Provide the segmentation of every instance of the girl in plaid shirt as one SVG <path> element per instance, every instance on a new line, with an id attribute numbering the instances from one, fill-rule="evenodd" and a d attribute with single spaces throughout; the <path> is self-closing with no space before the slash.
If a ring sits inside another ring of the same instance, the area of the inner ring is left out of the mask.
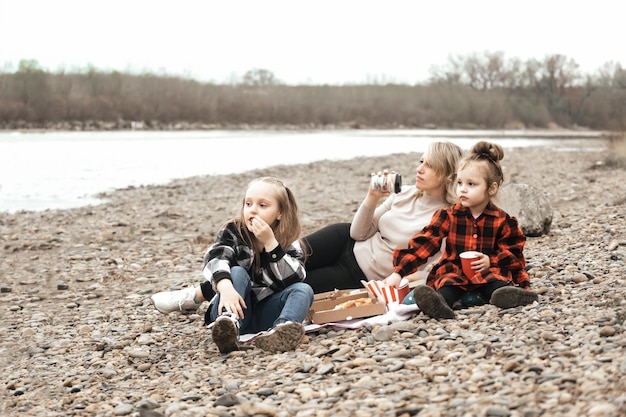
<path id="1" fill-rule="evenodd" d="M 240 328 L 245 333 L 265 332 L 254 339 L 255 346 L 271 352 L 293 350 L 298 346 L 304 334 L 303 322 L 313 301 L 313 289 L 305 283 L 304 252 L 298 240 L 301 232 L 298 206 L 291 190 L 278 179 L 271 177 L 264 177 L 252 181 L 247 188 L 239 216 L 228 221 L 218 232 L 217 241 L 209 248 L 204 257 L 203 273 L 207 281 L 199 286 L 171 292 L 163 292 L 153 295 L 151 299 L 156 308 L 163 313 L 197 310 L 203 301 L 212 300 L 205 316 L 206 323 L 210 325 L 213 340 L 222 354 L 239 349 L 238 341 Z"/>
<path id="2" fill-rule="evenodd" d="M 500 162 L 504 154 L 502 146 L 482 141 L 472 147 L 469 155 L 462 159 L 458 167 L 456 192 L 459 200 L 453 207 L 436 211 L 430 224 L 412 238 L 407 249 L 396 249 L 394 253 L 394 273 L 385 279 L 386 283 L 397 286 L 401 278 L 412 273 L 432 255 L 438 251 L 445 239 L 444 254 L 430 272 L 425 286 L 416 287 L 413 294 L 416 303 L 425 314 L 433 318 L 454 318 L 453 305 L 468 293 L 478 293 L 484 299 L 501 308 L 509 308 L 530 304 L 538 300 L 537 294 L 531 291 L 523 250 L 526 239 L 516 219 L 494 205 L 492 201 L 503 181 L 503 172 Z M 471 263 L 472 275 L 467 277 L 463 272 L 459 255 L 466 251 L 478 251 L 478 259 Z"/>

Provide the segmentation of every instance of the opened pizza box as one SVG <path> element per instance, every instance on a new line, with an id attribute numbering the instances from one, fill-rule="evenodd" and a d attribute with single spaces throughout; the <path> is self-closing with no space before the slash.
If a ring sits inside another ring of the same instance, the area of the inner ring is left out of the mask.
<path id="1" fill-rule="evenodd" d="M 314 301 L 309 311 L 309 317 L 312 322 L 318 324 L 375 316 L 386 313 L 386 305 L 370 294 L 366 288 L 353 290 L 337 290 L 314 295 Z M 370 304 L 360 305 L 353 307 L 338 309 L 334 309 L 339 305 L 347 302 L 351 300 L 357 300 L 365 298 L 372 300 Z"/>

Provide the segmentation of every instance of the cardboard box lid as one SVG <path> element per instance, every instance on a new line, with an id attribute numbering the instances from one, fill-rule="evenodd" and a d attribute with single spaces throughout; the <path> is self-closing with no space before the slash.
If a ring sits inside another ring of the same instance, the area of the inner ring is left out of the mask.
<path id="1" fill-rule="evenodd" d="M 311 321 L 314 323 L 319 324 L 369 317 L 386 313 L 386 307 L 383 303 L 377 302 L 372 304 L 345 309 L 334 310 L 334 309 L 318 311 L 312 311 L 311 315 Z"/>
<path id="2" fill-rule="evenodd" d="M 371 297 L 370 293 L 365 289 L 357 290 L 338 290 L 326 293 L 318 294 L 309 312 L 309 315 L 312 322 L 318 324 L 368 317 L 386 313 L 386 306 L 377 299 Z M 347 301 L 366 297 L 372 299 L 372 304 L 365 305 L 344 309 L 339 309 L 335 310 L 334 307 Z"/>
<path id="3" fill-rule="evenodd" d="M 358 288 L 360 289 L 337 290 L 320 293 L 314 295 L 314 301 L 329 300 L 333 300 L 338 298 L 345 298 L 344 300 L 359 298 L 363 297 L 368 296 L 368 291 L 364 288 Z M 344 297 L 353 297 L 351 298 L 346 298 Z"/>

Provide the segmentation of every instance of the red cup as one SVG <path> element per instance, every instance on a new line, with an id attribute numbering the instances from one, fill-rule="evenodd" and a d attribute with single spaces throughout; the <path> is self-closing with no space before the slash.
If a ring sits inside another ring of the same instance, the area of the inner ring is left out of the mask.
<path id="1" fill-rule="evenodd" d="M 462 269 L 467 278 L 470 280 L 477 271 L 472 269 L 471 263 L 479 259 L 479 257 L 481 254 L 480 252 L 472 251 L 462 252 L 459 256 L 461 259 Z"/>

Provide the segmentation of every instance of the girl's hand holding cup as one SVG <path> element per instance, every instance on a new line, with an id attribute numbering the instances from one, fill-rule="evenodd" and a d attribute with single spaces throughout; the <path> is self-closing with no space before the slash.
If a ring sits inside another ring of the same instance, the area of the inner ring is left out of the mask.
<path id="1" fill-rule="evenodd" d="M 463 272 L 468 279 L 470 279 L 478 272 L 489 268 L 490 264 L 489 256 L 480 252 L 474 251 L 465 251 L 467 252 L 462 252 L 459 256 L 461 259 L 462 268 Z"/>

